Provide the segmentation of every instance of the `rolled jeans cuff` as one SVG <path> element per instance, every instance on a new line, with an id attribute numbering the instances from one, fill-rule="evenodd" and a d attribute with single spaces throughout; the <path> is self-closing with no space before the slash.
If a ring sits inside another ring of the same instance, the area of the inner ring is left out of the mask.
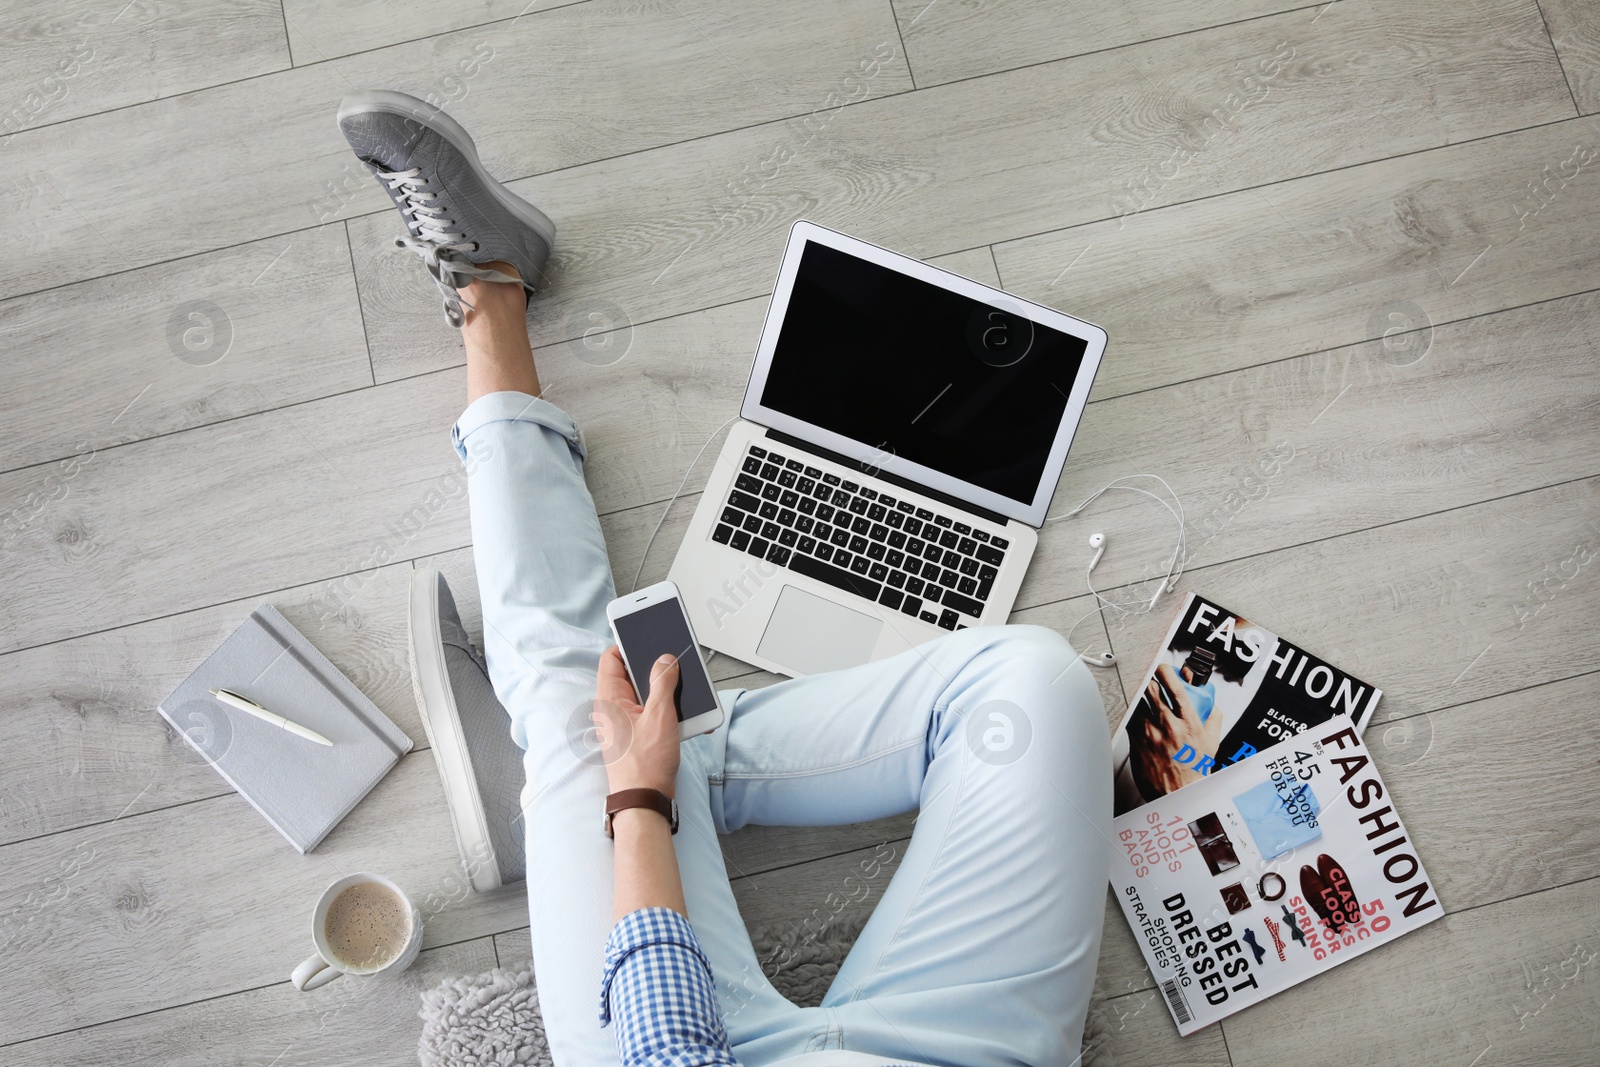
<path id="1" fill-rule="evenodd" d="M 464 463 L 468 460 L 466 441 L 473 432 L 489 424 L 499 422 L 527 422 L 550 429 L 564 438 L 580 462 L 587 459 L 581 432 L 568 414 L 542 398 L 515 391 L 503 391 L 484 395 L 471 403 L 458 419 L 452 429 L 452 440 L 458 455 Z"/>

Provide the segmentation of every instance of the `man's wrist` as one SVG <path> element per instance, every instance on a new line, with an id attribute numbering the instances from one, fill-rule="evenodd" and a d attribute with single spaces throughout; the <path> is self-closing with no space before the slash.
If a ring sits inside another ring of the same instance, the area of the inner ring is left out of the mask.
<path id="1" fill-rule="evenodd" d="M 675 800 L 675 782 L 660 782 L 641 780 L 618 780 L 608 782 L 608 794 L 615 794 L 626 790 L 642 788 L 654 790 L 661 793 L 670 800 Z"/>
<path id="2" fill-rule="evenodd" d="M 666 831 L 671 836 L 671 826 L 668 818 L 656 809 L 644 807 L 637 807 L 624 809 L 613 814 L 612 819 L 613 836 L 616 837 L 637 832 L 650 832 L 652 828 Z"/>
<path id="3" fill-rule="evenodd" d="M 678 809 L 675 801 L 659 789 L 649 786 L 639 786 L 616 791 L 606 797 L 604 830 L 608 836 L 615 836 L 614 827 L 615 816 L 641 808 L 658 813 L 674 835 L 678 830 Z"/>

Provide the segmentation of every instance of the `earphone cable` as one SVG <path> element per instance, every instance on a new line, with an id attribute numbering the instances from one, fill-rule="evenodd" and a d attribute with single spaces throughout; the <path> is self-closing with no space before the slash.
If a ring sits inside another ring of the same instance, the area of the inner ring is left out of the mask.
<path id="1" fill-rule="evenodd" d="M 719 426 L 706 440 L 689 464 L 677 488 L 669 499 L 647 541 L 641 554 L 640 560 L 628 592 L 636 590 L 649 552 L 673 505 L 681 495 L 690 475 L 701 457 L 713 441 L 729 426 L 740 417 L 735 415 Z"/>
<path id="2" fill-rule="evenodd" d="M 1076 507 L 1066 512 L 1045 518 L 1046 524 L 1076 516 L 1107 491 L 1114 489 L 1135 492 L 1155 500 L 1168 510 L 1179 526 L 1179 535 L 1167 573 L 1162 581 L 1161 592 L 1172 592 L 1187 563 L 1186 521 L 1183 512 L 1181 500 L 1165 479 L 1158 475 L 1138 473 L 1119 477 L 1092 494 Z M 1136 486 L 1116 484 L 1126 479 L 1135 477 L 1149 478 L 1160 483 L 1172 497 L 1172 503 L 1149 490 Z M 1085 578 L 1091 593 L 1120 614 L 1129 614 L 1128 610 L 1102 597 Z"/>

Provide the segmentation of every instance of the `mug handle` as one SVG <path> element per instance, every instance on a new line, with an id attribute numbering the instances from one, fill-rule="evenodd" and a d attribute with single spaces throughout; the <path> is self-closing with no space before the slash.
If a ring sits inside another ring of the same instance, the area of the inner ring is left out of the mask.
<path id="1" fill-rule="evenodd" d="M 314 953 L 295 968 L 291 975 L 291 982 L 297 990 L 304 992 L 318 988 L 341 976 L 343 972 L 333 967 L 318 953 Z"/>

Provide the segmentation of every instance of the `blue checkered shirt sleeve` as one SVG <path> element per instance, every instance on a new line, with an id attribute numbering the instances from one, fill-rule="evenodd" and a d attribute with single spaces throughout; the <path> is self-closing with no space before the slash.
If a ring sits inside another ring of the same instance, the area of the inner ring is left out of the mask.
<path id="1" fill-rule="evenodd" d="M 608 940 L 601 987 L 600 1022 L 613 1027 L 620 1057 L 625 1067 L 737 1067 L 717 1004 L 710 966 L 687 920 L 670 908 L 654 907 L 635 910 L 615 925 Z"/>

